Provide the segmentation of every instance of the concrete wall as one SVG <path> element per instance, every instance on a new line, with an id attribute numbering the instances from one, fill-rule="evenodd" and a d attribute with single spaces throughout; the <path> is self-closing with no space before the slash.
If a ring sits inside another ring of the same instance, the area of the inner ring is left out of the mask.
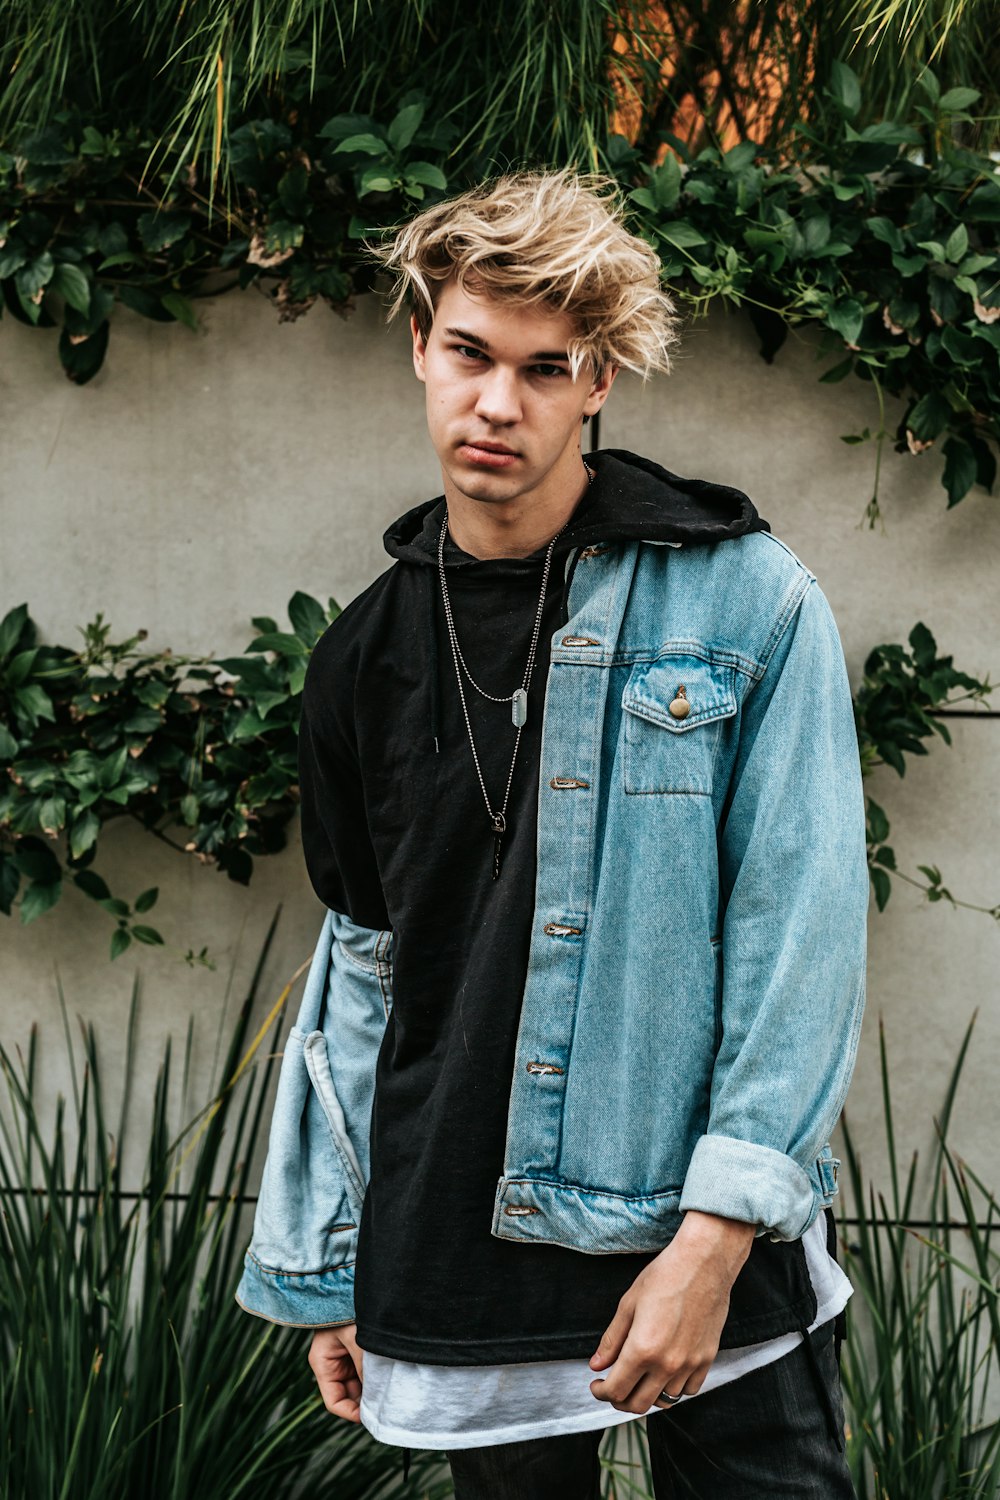
<path id="1" fill-rule="evenodd" d="M 77 390 L 59 372 L 53 334 L 32 332 L 5 319 L 0 331 L 2 533 L 0 611 L 26 600 L 45 640 L 71 644 L 79 626 L 102 609 L 120 638 L 144 626 L 150 646 L 226 655 L 246 647 L 251 614 L 282 616 L 296 588 L 346 603 L 388 564 L 380 536 L 391 519 L 441 488 L 403 326 L 386 330 L 370 297 L 347 323 L 319 308 L 293 325 L 279 325 L 264 298 L 250 291 L 201 302 L 199 334 L 116 312 L 107 366 L 89 386 Z M 838 619 L 853 685 L 872 645 L 903 640 L 919 618 L 963 670 L 1000 677 L 1000 594 L 996 586 L 1000 515 L 994 499 L 976 491 L 949 514 L 939 480 L 941 456 L 884 456 L 881 529 L 859 525 L 871 489 L 874 449 L 846 446 L 838 435 L 878 424 L 874 393 L 857 381 L 822 387 L 814 339 L 794 336 L 770 368 L 760 359 L 748 321 L 720 311 L 690 328 L 674 376 L 646 387 L 621 378 L 603 417 L 601 445 L 636 448 L 678 472 L 724 480 L 748 490 L 772 528 L 815 571 Z M 47 1064 L 42 1086 L 48 1098 L 67 1085 L 56 986 L 61 982 L 69 1009 L 96 1023 L 111 1084 L 120 1077 L 130 988 L 138 972 L 142 989 L 138 1100 L 143 1100 L 169 1033 L 182 1042 L 189 1015 L 196 1017 L 194 1100 L 206 1090 L 223 1007 L 240 999 L 267 924 L 279 901 L 284 908 L 261 999 L 261 1013 L 309 952 L 322 915 L 304 874 L 296 835 L 286 854 L 260 862 L 249 892 L 131 828 L 115 826 L 103 839 L 98 864 L 126 896 L 160 884 L 156 921 L 171 946 L 106 961 L 109 932 L 90 902 L 69 890 L 57 911 L 28 927 L 0 920 L 0 1042 L 11 1048 L 39 1021 Z M 1000 1026 L 996 989 L 1000 927 L 981 913 L 927 905 L 918 891 L 898 881 L 886 914 L 871 908 L 869 1006 L 848 1114 L 873 1166 L 881 1159 L 878 1018 L 886 1020 L 903 1150 L 927 1143 L 961 1033 L 976 1006 L 981 1013 L 952 1132 L 955 1144 L 993 1184 Z M 938 743 L 900 779 L 880 770 L 870 788 L 887 810 L 901 867 L 938 863 L 955 895 L 987 906 L 998 902 L 1000 720 L 955 719 L 953 749 Z M 215 972 L 187 967 L 181 954 L 206 943 L 218 964 Z M 142 1169 L 138 1137 L 126 1161 L 130 1174 Z"/>

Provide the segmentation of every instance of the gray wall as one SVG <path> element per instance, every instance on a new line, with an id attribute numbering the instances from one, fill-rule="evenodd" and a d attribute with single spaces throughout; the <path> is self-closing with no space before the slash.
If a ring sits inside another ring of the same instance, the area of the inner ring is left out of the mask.
<path id="1" fill-rule="evenodd" d="M 77 390 L 59 372 L 53 334 L 0 325 L 3 497 L 0 611 L 26 600 L 45 640 L 72 644 L 78 627 L 102 609 L 120 638 L 144 626 L 150 646 L 207 654 L 240 652 L 249 640 L 251 614 L 282 616 L 295 588 L 346 603 L 388 564 L 380 534 L 395 516 L 441 488 L 403 325 L 387 330 L 371 297 L 347 323 L 319 308 L 295 324 L 280 325 L 264 297 L 251 291 L 203 301 L 198 335 L 116 311 L 107 366 L 89 386 Z M 939 480 L 941 457 L 885 455 L 881 487 L 883 527 L 860 525 L 873 480 L 874 448 L 846 446 L 838 435 L 878 424 L 874 393 L 857 381 L 822 387 L 813 338 L 793 336 L 772 367 L 760 360 L 748 321 L 717 310 L 689 329 L 673 375 L 647 386 L 621 378 L 603 415 L 601 446 L 635 448 L 680 473 L 728 481 L 748 491 L 777 534 L 815 571 L 838 620 L 853 686 L 872 645 L 899 640 L 922 619 L 961 669 L 1000 678 L 1000 595 L 996 587 L 1000 516 L 995 500 L 977 490 L 949 514 Z M 122 895 L 161 885 L 155 919 L 171 946 L 106 961 L 110 924 L 75 890 L 33 926 L 0 920 L 0 1042 L 13 1047 L 39 1021 L 47 1064 L 42 1086 L 50 1100 L 67 1082 L 57 996 L 99 1029 L 108 1080 L 120 1077 L 130 989 L 138 972 L 142 989 L 138 1101 L 147 1093 L 168 1033 L 182 1043 L 189 1016 L 195 1016 L 195 1101 L 207 1090 L 218 1028 L 241 995 L 268 921 L 280 901 L 284 909 L 261 1000 L 261 1014 L 309 952 L 323 914 L 304 876 L 297 840 L 279 857 L 260 861 L 249 892 L 129 827 L 114 826 L 102 840 L 98 864 Z M 928 905 L 918 891 L 898 881 L 887 912 L 870 911 L 869 1007 L 847 1111 L 873 1167 L 880 1161 L 879 1017 L 888 1031 L 902 1147 L 925 1146 L 964 1025 L 979 1006 L 978 1032 L 955 1117 L 953 1141 L 992 1184 L 1000 1055 L 999 926 L 980 913 Z M 880 770 L 869 785 L 892 819 L 892 841 L 903 869 L 938 863 L 955 895 L 986 905 L 998 903 L 1000 720 L 954 719 L 952 749 L 935 740 L 929 757 L 910 763 L 905 780 Z M 180 954 L 206 943 L 217 961 L 216 972 L 188 968 Z M 138 1138 L 126 1163 L 133 1176 L 142 1169 Z"/>

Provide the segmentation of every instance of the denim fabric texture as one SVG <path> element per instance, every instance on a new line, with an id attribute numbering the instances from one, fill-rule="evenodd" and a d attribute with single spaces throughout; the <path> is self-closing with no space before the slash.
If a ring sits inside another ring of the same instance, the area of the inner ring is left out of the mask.
<path id="1" fill-rule="evenodd" d="M 705 544 L 631 542 L 569 554 L 568 623 L 555 634 L 544 701 L 534 917 L 509 1108 L 505 1159 L 490 1230 L 503 1240 L 556 1243 L 593 1255 L 662 1249 L 690 1208 L 749 1222 L 776 1240 L 798 1239 L 837 1192 L 829 1139 L 851 1079 L 864 1001 L 868 892 L 864 799 L 851 693 L 837 624 L 814 574 L 777 537 L 759 532 Z M 282 1067 L 260 1200 L 237 1300 L 248 1310 L 277 1322 L 319 1326 L 351 1321 L 358 1220 L 365 1186 L 375 1060 L 391 1004 L 392 936 L 328 911 Z M 676 715 L 679 694 L 691 705 L 685 718 Z"/>
<path id="2" fill-rule="evenodd" d="M 831 1323 L 785 1357 L 714 1392 L 645 1419 L 655 1500 L 857 1500 L 844 1452 L 844 1415 Z M 601 1492 L 598 1452 L 604 1431 L 587 1432 L 449 1453 L 456 1500 L 597 1500 Z"/>

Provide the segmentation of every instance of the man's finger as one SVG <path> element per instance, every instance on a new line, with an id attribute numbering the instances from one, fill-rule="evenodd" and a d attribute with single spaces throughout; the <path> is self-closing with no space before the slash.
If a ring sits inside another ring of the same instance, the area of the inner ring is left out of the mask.
<path id="1" fill-rule="evenodd" d="M 617 1359 L 626 1340 L 632 1321 L 632 1309 L 620 1307 L 605 1331 L 590 1362 L 591 1367 L 595 1369 L 605 1368 Z"/>

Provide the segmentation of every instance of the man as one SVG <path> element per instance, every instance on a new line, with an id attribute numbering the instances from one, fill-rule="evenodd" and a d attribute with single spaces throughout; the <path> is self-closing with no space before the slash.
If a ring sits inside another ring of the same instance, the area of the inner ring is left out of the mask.
<path id="1" fill-rule="evenodd" d="M 447 1452 L 460 1500 L 583 1500 L 599 1493 L 598 1447 L 604 1427 L 645 1415 L 657 1496 L 851 1496 L 833 1331 L 851 1289 L 831 1253 L 836 1167 L 828 1142 L 850 1080 L 864 998 L 867 877 L 863 797 L 851 699 L 839 634 L 816 577 L 775 537 L 741 490 L 676 475 L 625 451 L 581 452 L 582 427 L 606 402 L 619 369 L 668 370 L 677 329 L 652 250 L 625 230 L 609 192 L 569 173 L 513 174 L 419 214 L 382 255 L 397 280 L 394 310 L 411 298 L 414 370 L 426 389 L 428 431 L 441 464 L 444 495 L 407 511 L 384 535 L 393 565 L 349 606 L 318 642 L 306 678 L 300 734 L 303 845 L 310 876 L 328 911 L 300 1011 L 286 1045 L 263 1182 L 238 1300 L 258 1315 L 315 1329 L 309 1359 L 328 1409 L 390 1443 Z"/>

